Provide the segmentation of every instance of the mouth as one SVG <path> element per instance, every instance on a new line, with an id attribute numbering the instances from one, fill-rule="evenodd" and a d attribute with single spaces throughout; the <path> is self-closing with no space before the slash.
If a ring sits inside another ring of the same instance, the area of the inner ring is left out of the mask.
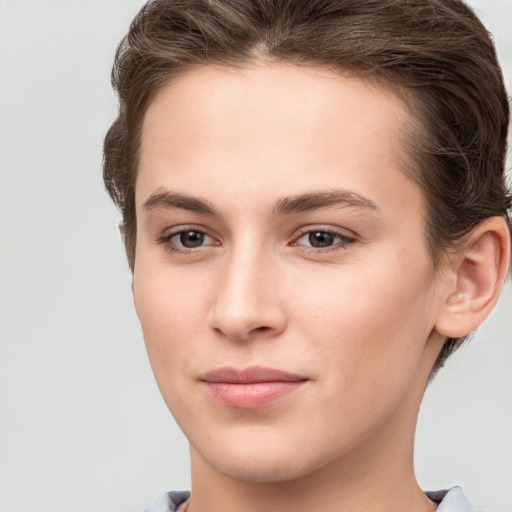
<path id="1" fill-rule="evenodd" d="M 264 407 L 297 390 L 310 380 L 306 377 L 275 369 L 254 366 L 243 369 L 239 369 L 228 367 L 219 368 L 201 375 L 199 380 L 205 387 L 209 395 L 218 402 L 226 406 L 235 408 L 252 409 Z"/>

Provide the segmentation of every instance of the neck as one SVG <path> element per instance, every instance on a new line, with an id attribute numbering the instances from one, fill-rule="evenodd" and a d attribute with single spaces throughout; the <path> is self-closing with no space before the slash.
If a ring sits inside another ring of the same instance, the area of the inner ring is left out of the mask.
<path id="1" fill-rule="evenodd" d="M 188 512 L 310 512 L 314 510 L 321 510 L 325 512 L 355 512 L 372 510 L 372 512 L 433 512 L 436 507 L 423 493 L 416 482 L 412 468 L 390 467 L 389 461 L 378 470 L 374 465 L 374 471 L 368 471 L 363 461 L 357 461 L 348 456 L 342 463 L 338 462 L 299 479 L 283 482 L 261 483 L 239 481 L 205 467 L 193 472 L 192 497 Z"/>

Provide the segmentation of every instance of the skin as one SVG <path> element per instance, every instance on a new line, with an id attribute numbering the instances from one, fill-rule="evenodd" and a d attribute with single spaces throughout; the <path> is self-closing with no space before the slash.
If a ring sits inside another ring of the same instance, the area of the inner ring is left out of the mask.
<path id="1" fill-rule="evenodd" d="M 419 188 L 403 173 L 406 151 L 401 145 L 400 130 L 408 116 L 402 103 L 386 88 L 321 70 L 276 63 L 258 63 L 238 70 L 203 66 L 186 73 L 161 90 L 149 106 L 143 125 L 140 164 L 136 188 L 137 244 L 133 284 L 134 299 L 155 377 L 168 407 L 191 442 L 192 490 L 189 512 L 238 511 L 428 511 L 437 507 L 424 496 L 415 479 L 413 465 L 414 428 L 427 379 L 444 338 L 435 327 L 454 282 L 446 272 L 433 270 L 424 235 L 425 200 Z M 307 377 L 305 385 L 264 408 L 242 409 L 225 406 L 212 399 L 198 379 L 205 372 L 224 366 L 243 368 L 254 365 L 280 369 Z M 292 197 L 316 193 L 316 208 L 281 212 Z M 183 248 L 181 234 L 185 229 L 205 232 L 201 246 Z M 311 231 L 335 232 L 329 247 L 311 247 Z M 341 191 L 333 204 L 319 206 L 333 190 Z M 194 198 L 214 211 L 201 210 L 190 198 Z"/>

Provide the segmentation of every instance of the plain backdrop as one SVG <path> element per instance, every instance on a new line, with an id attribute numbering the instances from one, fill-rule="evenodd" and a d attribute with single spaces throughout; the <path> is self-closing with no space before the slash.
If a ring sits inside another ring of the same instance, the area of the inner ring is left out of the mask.
<path id="1" fill-rule="evenodd" d="M 108 81 L 115 47 L 142 3 L 137 0 L 0 0 L 0 216 L 1 222 L 0 469 L 0 512 L 134 512 L 142 509 L 170 489 L 189 488 L 188 444 L 165 408 L 151 374 L 130 296 L 130 276 L 117 229 L 119 217 L 104 192 L 101 177 L 101 140 L 115 115 L 116 101 Z M 427 391 L 417 433 L 417 474 L 422 487 L 432 489 L 461 485 L 477 507 L 500 512 L 512 512 L 512 290 L 509 282 L 497 310 L 468 345 L 456 354 Z M 512 82 L 512 0 L 476 0 L 472 2 L 496 39 L 509 90 Z"/>

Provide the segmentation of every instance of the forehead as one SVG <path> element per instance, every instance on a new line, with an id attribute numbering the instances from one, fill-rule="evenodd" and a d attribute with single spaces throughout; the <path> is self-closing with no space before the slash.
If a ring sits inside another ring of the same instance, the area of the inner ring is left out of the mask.
<path id="1" fill-rule="evenodd" d="M 409 117 L 403 103 L 389 88 L 373 84 L 350 75 L 344 76 L 325 69 L 302 67 L 281 63 L 260 63 L 242 68 L 227 68 L 208 66 L 195 68 L 172 81 L 159 92 L 148 107 L 142 129 L 141 154 L 136 193 L 138 204 L 158 187 L 180 188 L 194 185 L 199 195 L 211 193 L 210 177 L 230 186 L 237 182 L 253 192 L 260 190 L 263 198 L 280 192 L 296 194 L 328 186 L 355 189 L 369 197 L 383 192 L 398 193 L 397 187 L 404 185 L 411 186 L 401 169 L 406 159 L 400 135 Z"/>

